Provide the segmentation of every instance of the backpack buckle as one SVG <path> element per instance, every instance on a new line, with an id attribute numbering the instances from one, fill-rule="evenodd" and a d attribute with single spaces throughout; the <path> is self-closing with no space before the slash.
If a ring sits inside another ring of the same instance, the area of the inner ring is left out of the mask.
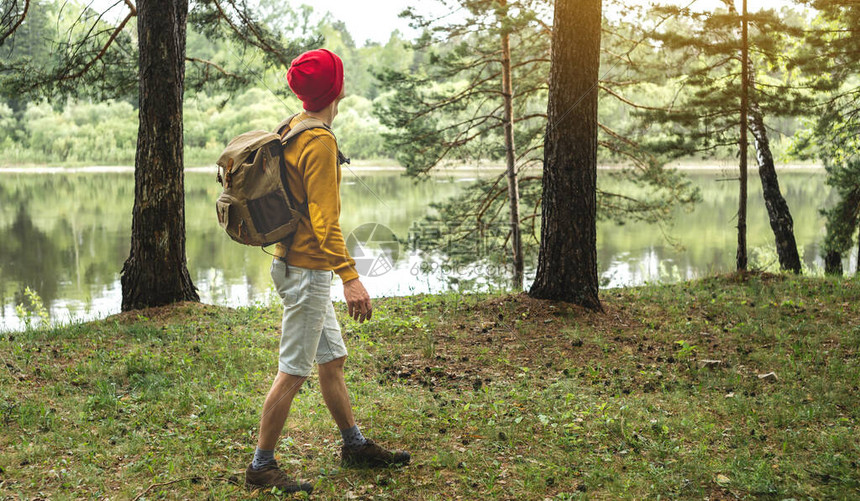
<path id="1" fill-rule="evenodd" d="M 346 164 L 350 164 L 350 158 L 347 157 L 339 150 L 338 149 L 337 156 L 338 165 Z"/>

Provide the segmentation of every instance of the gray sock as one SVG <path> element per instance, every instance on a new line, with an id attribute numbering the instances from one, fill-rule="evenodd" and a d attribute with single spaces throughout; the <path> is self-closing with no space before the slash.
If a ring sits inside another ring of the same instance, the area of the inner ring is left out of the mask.
<path id="1" fill-rule="evenodd" d="M 267 466 L 274 464 L 276 465 L 277 463 L 274 457 L 274 450 L 263 450 L 256 448 L 253 460 L 251 467 L 255 470 L 259 470 Z"/>
<path id="2" fill-rule="evenodd" d="M 354 426 L 348 429 L 342 429 L 340 430 L 345 446 L 350 447 L 355 447 L 363 445 L 367 442 L 366 438 L 362 434 L 358 426 L 354 424 Z"/>

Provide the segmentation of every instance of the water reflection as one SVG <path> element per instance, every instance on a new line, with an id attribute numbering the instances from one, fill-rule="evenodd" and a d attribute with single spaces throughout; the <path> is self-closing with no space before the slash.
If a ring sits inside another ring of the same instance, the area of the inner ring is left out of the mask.
<path id="1" fill-rule="evenodd" d="M 0 281 L 5 282 L 14 282 L 25 284 L 37 293 L 45 301 L 50 302 L 57 298 L 59 271 L 65 263 L 61 262 L 63 255 L 58 247 L 48 234 L 35 226 L 25 206 L 21 204 L 17 209 L 11 225 L 0 229 L 0 254 L 3 258 L 0 262 Z M 9 300 L 16 304 L 24 302 L 24 288 L 15 288 L 10 290 L 5 287 L 0 287 L 0 299 L 4 304 Z M 11 291 L 11 298 L 5 297 Z"/>
<path id="2" fill-rule="evenodd" d="M 54 319 L 61 321 L 105 316 L 120 310 L 119 270 L 128 254 L 133 190 L 133 173 L 0 174 L 0 323 L 0 330 L 21 328 L 14 306 L 24 301 L 23 292 L 28 286 L 41 296 Z M 734 268 L 737 183 L 717 181 L 729 175 L 720 171 L 692 173 L 692 180 L 702 188 L 703 201 L 692 213 L 678 212 L 673 224 L 665 229 L 645 224 L 614 225 L 602 222 L 598 228 L 598 259 L 602 287 L 615 287 L 646 282 L 684 280 Z M 342 225 L 346 234 L 366 223 L 376 223 L 390 228 L 401 244 L 391 271 L 363 280 L 373 296 L 494 287 L 502 270 L 492 266 L 460 265 L 452 269 L 438 256 L 430 260 L 409 250 L 409 229 L 428 212 L 429 204 L 452 196 L 476 178 L 477 173 L 417 182 L 393 172 L 362 172 L 359 180 L 353 172 L 344 171 Z M 269 271 L 271 257 L 259 249 L 234 244 L 217 225 L 212 206 L 221 189 L 210 174 L 187 174 L 187 250 L 189 270 L 204 302 L 235 306 L 269 301 L 273 296 Z M 797 172 L 782 172 L 779 178 L 795 220 L 795 228 L 806 267 L 820 266 L 819 250 L 824 224 L 818 210 L 830 195 L 821 171 Z M 775 263 L 776 256 L 759 185 L 750 182 L 749 244 L 753 261 L 759 264 Z M 528 255 L 527 278 L 533 273 L 536 255 Z M 855 270 L 856 256 L 846 257 L 846 270 Z M 341 289 L 335 286 L 333 296 L 340 297 Z M 611 183 L 605 176 L 600 182 Z"/>

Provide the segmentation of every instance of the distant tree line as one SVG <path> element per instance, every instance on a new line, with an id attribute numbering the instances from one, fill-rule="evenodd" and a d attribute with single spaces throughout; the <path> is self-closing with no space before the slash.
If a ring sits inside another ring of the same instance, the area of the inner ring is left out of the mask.
<path id="1" fill-rule="evenodd" d="M 27 19 L 0 47 L 0 161 L 4 165 L 37 164 L 131 164 L 134 158 L 137 103 L 129 94 L 137 76 L 109 50 L 92 68 L 100 69 L 99 77 L 73 78 L 77 72 L 41 71 L 21 80 L 20 68 L 50 68 L 57 64 L 51 53 L 58 49 L 45 42 L 60 35 L 80 35 L 74 5 L 57 0 L 33 0 L 28 8 Z M 358 46 L 343 23 L 328 16 L 311 23 L 312 8 L 306 6 L 294 11 L 288 5 L 267 0 L 260 3 L 261 21 L 295 36 L 317 37 L 323 45 L 342 55 L 348 77 L 348 96 L 336 125 L 345 152 L 354 159 L 397 159 L 406 166 L 419 165 L 403 156 L 413 150 L 400 148 L 396 141 L 383 141 L 383 134 L 392 134 L 397 117 L 387 111 L 394 96 L 393 75 L 426 74 L 440 87 L 434 92 L 445 92 L 468 83 L 468 73 L 445 75 L 443 67 L 464 56 L 463 49 L 486 43 L 487 32 L 460 33 L 450 37 L 425 38 L 411 44 L 395 31 L 386 44 L 368 43 Z M 265 65 L 261 51 L 228 37 L 206 36 L 213 26 L 204 15 L 192 15 L 189 23 L 185 123 L 186 156 L 189 165 L 209 165 L 225 143 L 247 124 L 266 129 L 301 107 L 286 88 L 282 71 Z M 517 104 L 515 135 L 520 146 L 517 153 L 525 163 L 540 162 L 539 127 L 534 120 L 545 116 L 546 82 L 538 77 L 549 69 L 547 28 L 533 12 L 548 17 L 549 2 L 529 2 L 514 25 L 514 84 Z M 604 91 L 599 112 L 603 128 L 599 158 L 604 164 L 629 162 L 629 144 L 611 133 L 618 132 L 632 140 L 647 133 L 649 143 L 666 145 L 673 130 L 653 124 L 641 129 L 636 110 Z M 673 94 L 666 77 L 648 78 L 624 86 L 623 99 L 645 106 L 656 105 Z M 463 163 L 481 161 L 502 164 L 506 155 L 501 133 L 480 134 L 481 148 L 459 148 L 450 160 Z M 627 52 L 621 40 L 638 35 L 629 28 L 605 25 L 603 66 L 613 65 L 612 54 Z M 709 161 L 732 158 L 734 154 L 728 146 L 701 152 L 686 147 L 673 150 L 672 157 Z M 800 125 L 791 118 L 779 121 L 777 128 L 783 133 L 773 146 L 776 159 L 786 159 L 790 137 Z M 78 50 L 78 57 L 97 56 L 101 46 L 64 46 L 64 50 Z M 614 76 L 632 71 L 626 64 L 610 72 L 611 81 L 601 84 L 618 94 Z M 114 42 L 125 51 L 135 52 L 121 31 Z M 476 113 L 475 102 L 467 101 L 458 113 L 463 116 Z M 114 25 L 102 20 L 97 25 L 109 36 Z M 532 58 L 539 69 L 517 63 Z M 57 86 L 44 86 L 44 80 L 57 80 Z M 642 52 L 645 46 L 639 46 L 629 59 Z M 613 207 L 624 200 L 617 199 L 605 206 Z M 520 43 L 515 37 L 529 33 Z M 449 108 L 445 120 L 454 118 Z M 100 14 L 90 9 L 88 16 Z"/>

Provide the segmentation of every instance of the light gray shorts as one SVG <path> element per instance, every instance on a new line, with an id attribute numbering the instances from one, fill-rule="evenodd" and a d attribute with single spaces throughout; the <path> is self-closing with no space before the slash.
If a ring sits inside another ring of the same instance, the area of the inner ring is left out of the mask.
<path id="1" fill-rule="evenodd" d="M 279 371 L 296 376 L 306 377 L 311 374 L 314 361 L 321 364 L 346 356 L 347 352 L 335 314 L 330 294 L 333 272 L 326 270 L 316 270 L 288 265 L 279 259 L 274 259 L 270 271 L 276 288 L 284 306 L 279 358 Z M 288 266 L 289 274 L 285 274 Z"/>

